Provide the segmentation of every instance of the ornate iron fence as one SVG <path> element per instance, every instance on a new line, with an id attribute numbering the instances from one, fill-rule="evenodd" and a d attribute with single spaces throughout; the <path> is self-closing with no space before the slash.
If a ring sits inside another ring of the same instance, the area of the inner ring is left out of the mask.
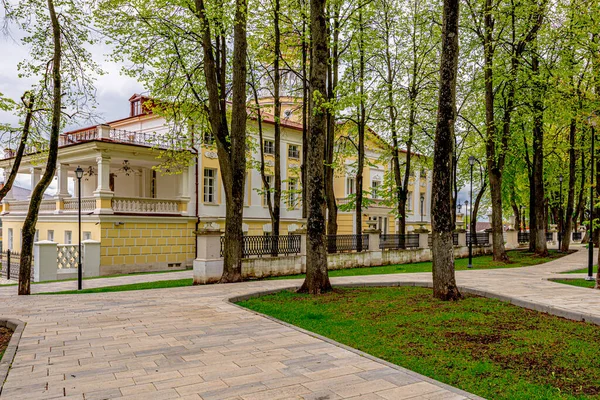
<path id="1" fill-rule="evenodd" d="M 354 234 L 350 235 L 327 235 L 327 247 L 328 253 L 332 253 L 347 252 L 355 251 L 360 252 L 360 251 L 369 250 L 369 243 L 367 234 Z"/>
<path id="2" fill-rule="evenodd" d="M 518 232 L 518 243 L 520 244 L 529 243 L 530 239 L 530 233 L 528 232 Z"/>
<path id="3" fill-rule="evenodd" d="M 572 240 L 575 241 L 581 241 L 582 239 L 582 232 L 573 232 L 572 235 Z"/>
<path id="4" fill-rule="evenodd" d="M 258 236 L 244 236 L 242 242 L 242 257 L 247 258 L 253 256 L 261 257 L 265 255 L 272 256 L 299 254 L 301 243 L 300 235 Z M 220 239 L 221 245 L 220 256 L 223 257 L 223 250 L 225 239 L 223 235 Z"/>
<path id="5" fill-rule="evenodd" d="M 4 251 L 0 252 L 0 260 L 2 267 L 0 274 L 4 279 L 13 280 L 19 280 L 20 260 L 20 254 L 21 253 L 9 250 Z M 31 280 L 33 280 L 34 263 L 32 256 L 31 273 Z"/>
<path id="6" fill-rule="evenodd" d="M 454 246 L 458 246 L 459 242 L 458 237 L 459 239 L 459 234 L 456 232 L 454 232 L 452 237 L 453 245 Z M 432 236 L 430 233 L 428 236 L 428 247 L 431 248 L 432 248 Z"/>
<path id="7" fill-rule="evenodd" d="M 419 246 L 419 234 L 381 234 L 380 237 L 379 249 L 395 249 L 418 248 Z"/>
<path id="8" fill-rule="evenodd" d="M 467 246 L 472 241 L 473 246 L 486 246 L 490 244 L 489 237 L 489 233 L 485 232 L 481 232 L 479 233 L 472 234 L 468 232 L 466 238 L 467 242 Z"/>

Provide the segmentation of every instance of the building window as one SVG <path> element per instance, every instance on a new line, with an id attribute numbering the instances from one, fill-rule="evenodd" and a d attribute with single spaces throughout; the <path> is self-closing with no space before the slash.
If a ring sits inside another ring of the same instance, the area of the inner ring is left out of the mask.
<path id="1" fill-rule="evenodd" d="M 72 244 L 72 231 L 65 231 L 65 237 L 64 244 Z"/>
<path id="2" fill-rule="evenodd" d="M 292 209 L 296 208 L 296 205 L 298 197 L 298 180 L 295 178 L 293 178 L 288 180 L 288 189 L 289 193 L 288 198 L 288 206 L 291 210 Z"/>
<path id="3" fill-rule="evenodd" d="M 371 196 L 373 199 L 377 199 L 380 198 L 380 194 L 379 192 L 381 185 L 381 181 L 377 180 L 372 180 L 371 185 Z"/>
<path id="4" fill-rule="evenodd" d="M 406 204 L 406 208 L 408 212 L 412 212 L 413 208 L 413 193 L 409 191 L 407 194 Z"/>
<path id="5" fill-rule="evenodd" d="M 8 234 L 7 232 L 8 237 L 8 241 L 7 245 L 9 250 L 12 250 L 13 248 L 13 238 L 14 240 L 13 234 L 13 230 L 12 228 L 8 228 Z"/>
<path id="6" fill-rule="evenodd" d="M 272 200 L 272 195 L 271 190 L 267 191 L 263 183 L 263 205 L 264 207 L 268 206 L 267 200 L 267 196 Z M 267 175 L 266 174 L 265 179 L 268 184 L 269 188 L 272 188 L 273 176 Z"/>
<path id="7" fill-rule="evenodd" d="M 133 102 L 132 103 L 132 116 L 136 116 L 141 114 L 142 113 L 141 100 L 137 100 Z"/>
<path id="8" fill-rule="evenodd" d="M 91 232 L 87 231 L 82 232 L 83 240 L 91 240 Z"/>
<path id="9" fill-rule="evenodd" d="M 54 230 L 48 230 L 47 235 L 47 239 L 48 241 L 52 241 L 53 243 L 54 239 Z"/>
<path id="10" fill-rule="evenodd" d="M 351 177 L 348 177 L 346 180 L 346 195 L 351 195 L 355 194 L 355 178 Z"/>
<path id="11" fill-rule="evenodd" d="M 214 169 L 204 168 L 204 203 L 216 203 L 216 170 Z"/>
<path id="12" fill-rule="evenodd" d="M 289 145 L 288 150 L 288 157 L 290 158 L 299 159 L 300 157 L 300 155 L 299 146 L 295 145 Z"/>
<path id="13" fill-rule="evenodd" d="M 270 140 L 264 140 L 263 145 L 264 153 L 267 154 L 274 154 L 275 152 L 275 146 L 274 141 Z"/>
<path id="14" fill-rule="evenodd" d="M 204 133 L 203 138 L 203 143 L 208 145 L 212 145 L 214 142 L 214 137 L 212 133 L 213 132 L 208 131 Z"/>

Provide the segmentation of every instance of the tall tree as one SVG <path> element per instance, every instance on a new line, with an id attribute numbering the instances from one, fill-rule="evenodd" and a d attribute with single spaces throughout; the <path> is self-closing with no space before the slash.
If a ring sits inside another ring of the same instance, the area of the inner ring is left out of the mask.
<path id="1" fill-rule="evenodd" d="M 433 285 L 434 297 L 443 300 L 457 300 L 461 298 L 455 279 L 455 272 L 452 234 L 454 229 L 452 218 L 451 202 L 452 194 L 452 180 L 451 173 L 452 169 L 454 138 L 454 127 L 456 116 L 456 90 L 459 44 L 459 0 L 444 0 L 443 7 L 442 42 L 439 95 L 437 122 L 435 137 L 432 194 L 432 231 Z"/>
<path id="2" fill-rule="evenodd" d="M 306 184 L 307 196 L 306 200 L 308 216 L 307 227 L 307 241 L 306 278 L 299 291 L 314 294 L 320 294 L 331 290 L 327 266 L 327 253 L 325 233 L 325 213 L 324 170 L 323 165 L 325 140 L 327 125 L 326 101 L 327 97 L 327 68 L 328 56 L 327 33 L 325 9 L 326 0 L 310 0 L 311 61 L 310 84 L 310 122 L 307 140 Z"/>

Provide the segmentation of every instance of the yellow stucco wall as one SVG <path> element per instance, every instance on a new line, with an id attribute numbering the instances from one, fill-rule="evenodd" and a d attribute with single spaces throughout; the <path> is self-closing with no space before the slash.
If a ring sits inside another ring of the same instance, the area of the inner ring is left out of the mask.
<path id="1" fill-rule="evenodd" d="M 111 222 L 104 222 L 100 223 L 101 235 L 101 266 L 111 266 L 141 264 L 174 263 L 180 263 L 184 264 L 195 257 L 195 223 L 191 221 L 183 221 L 179 223 L 159 223 L 127 222 L 117 227 Z"/>
<path id="2" fill-rule="evenodd" d="M 59 244 L 65 244 L 65 231 L 71 231 L 72 235 L 71 243 L 78 243 L 78 226 L 77 222 L 38 221 L 36 228 L 39 232 L 38 240 L 48 240 L 48 231 L 54 230 L 54 241 Z M 13 243 L 12 250 L 20 251 L 21 247 L 21 232 L 23 221 L 8 221 L 4 220 L 2 228 L 2 234 L 4 239 L 3 244 L 3 250 L 7 250 L 9 244 L 8 233 L 9 228 L 13 230 Z M 82 222 L 82 240 L 84 237 L 83 232 L 90 232 L 92 240 L 100 241 L 100 226 L 93 222 Z"/>

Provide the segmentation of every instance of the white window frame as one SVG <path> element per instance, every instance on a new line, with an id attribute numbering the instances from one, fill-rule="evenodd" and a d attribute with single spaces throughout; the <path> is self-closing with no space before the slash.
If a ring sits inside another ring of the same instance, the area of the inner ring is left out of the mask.
<path id="1" fill-rule="evenodd" d="M 355 177 L 349 176 L 346 179 L 346 194 L 347 196 L 352 195 L 356 193 L 356 181 Z"/>
<path id="2" fill-rule="evenodd" d="M 379 180 L 372 180 L 371 183 L 371 198 L 374 199 L 378 199 L 382 198 L 380 196 L 379 189 L 381 188 L 382 184 L 383 183 Z"/>
<path id="3" fill-rule="evenodd" d="M 291 209 L 295 209 L 297 205 L 297 201 L 298 195 L 296 192 L 298 189 L 298 179 L 296 178 L 290 178 L 288 181 L 288 208 Z"/>
<path id="4" fill-rule="evenodd" d="M 54 242 L 54 230 L 48 230 L 47 235 L 47 240 L 53 242 Z"/>
<path id="5" fill-rule="evenodd" d="M 288 157 L 291 158 L 296 159 L 300 159 L 300 147 L 299 145 L 291 144 L 288 147 Z"/>
<path id="6" fill-rule="evenodd" d="M 64 244 L 72 244 L 72 231 L 65 231 L 64 236 Z"/>
<path id="7" fill-rule="evenodd" d="M 217 200 L 217 170 L 213 168 L 204 168 L 203 175 L 203 202 L 206 204 L 216 204 Z M 211 172 L 212 176 L 207 176 L 207 172 Z"/>
<path id="8" fill-rule="evenodd" d="M 14 242 L 14 235 L 13 228 L 8 228 L 7 232 L 8 240 L 7 246 L 9 250 L 13 250 Z"/>
<path id="9" fill-rule="evenodd" d="M 271 154 L 271 155 L 275 154 L 275 142 L 272 140 L 268 139 L 264 139 L 263 142 L 263 148 L 264 154 Z"/>

